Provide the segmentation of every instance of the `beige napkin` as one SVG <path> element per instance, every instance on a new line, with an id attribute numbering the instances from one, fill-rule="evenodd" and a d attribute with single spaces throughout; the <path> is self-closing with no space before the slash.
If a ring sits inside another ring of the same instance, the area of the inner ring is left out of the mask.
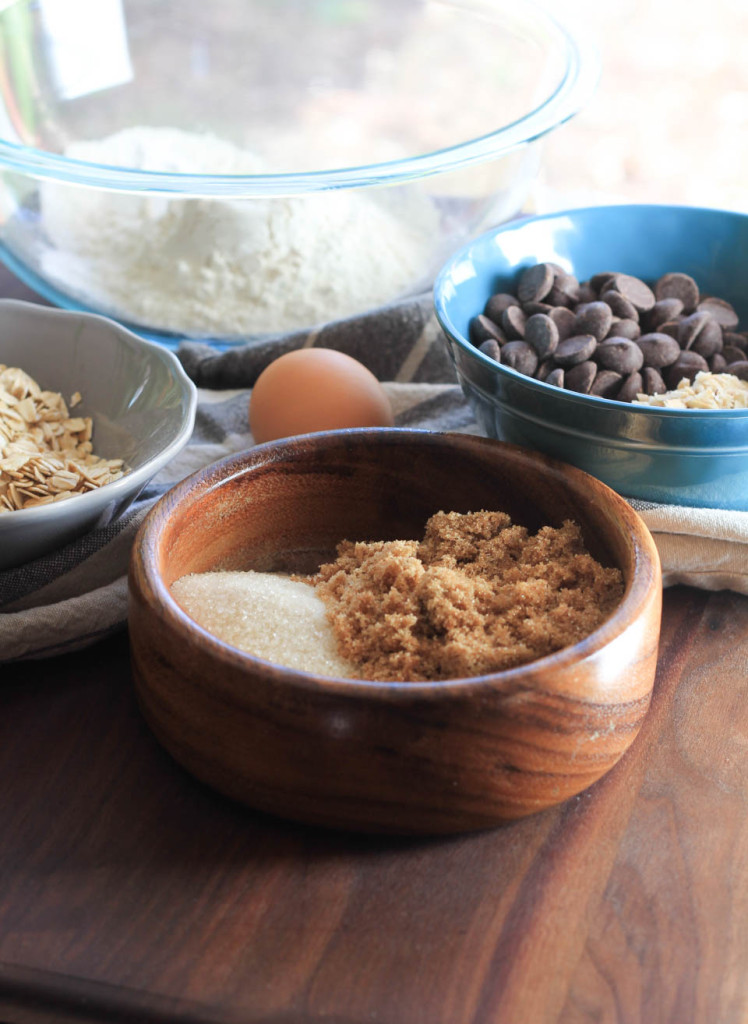
<path id="1" fill-rule="evenodd" d="M 663 581 L 666 586 L 681 583 L 710 590 L 729 589 L 748 594 L 748 512 L 737 512 L 718 509 L 700 509 L 666 505 L 658 505 L 632 500 L 631 503 L 645 521 L 654 538 L 662 561 Z"/>
<path id="2" fill-rule="evenodd" d="M 392 402 L 397 426 L 480 433 L 461 390 L 454 382 L 454 373 L 432 312 L 429 295 L 351 321 L 331 325 L 319 331 L 263 341 L 223 353 L 203 344 L 184 344 L 179 356 L 200 389 L 195 431 L 189 445 L 159 475 L 122 519 L 30 564 L 0 573 L 0 662 L 24 658 L 45 657 L 83 647 L 126 624 L 126 571 L 133 538 L 148 509 L 166 489 L 196 470 L 224 456 L 251 447 L 247 416 L 252 384 L 263 367 L 284 350 L 314 344 L 341 349 L 363 360 L 383 382 Z M 652 531 L 662 560 L 665 584 L 686 583 L 706 589 L 728 588 L 748 594 L 748 514 L 631 502 Z"/>

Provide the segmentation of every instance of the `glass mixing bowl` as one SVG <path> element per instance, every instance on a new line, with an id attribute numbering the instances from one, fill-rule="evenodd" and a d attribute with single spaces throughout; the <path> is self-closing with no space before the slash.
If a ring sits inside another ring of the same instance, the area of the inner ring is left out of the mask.
<path id="1" fill-rule="evenodd" d="M 0 256 L 24 280 L 59 306 L 103 312 L 167 342 L 183 335 L 229 341 L 308 327 L 375 308 L 426 287 L 447 255 L 467 237 L 518 212 L 540 167 L 538 139 L 576 113 L 596 84 L 598 67 L 594 52 L 538 5 L 505 0 L 158 0 L 10 0 L 0 11 Z"/>

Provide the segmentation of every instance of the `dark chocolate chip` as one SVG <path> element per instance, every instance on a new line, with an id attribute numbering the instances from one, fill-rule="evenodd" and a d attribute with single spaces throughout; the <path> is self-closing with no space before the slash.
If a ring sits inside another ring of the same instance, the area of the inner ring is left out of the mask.
<path id="1" fill-rule="evenodd" d="M 554 356 L 556 364 L 565 368 L 571 367 L 591 358 L 597 346 L 597 341 L 593 335 L 573 336 L 558 343 Z"/>
<path id="2" fill-rule="evenodd" d="M 576 305 L 573 299 L 561 291 L 554 288 L 549 294 L 548 299 L 555 307 L 564 306 L 571 309 Z"/>
<path id="3" fill-rule="evenodd" d="M 639 394 L 644 392 L 644 387 L 642 374 L 638 372 L 633 372 L 625 378 L 616 397 L 618 401 L 627 402 L 632 402 Z"/>
<path id="4" fill-rule="evenodd" d="M 734 309 L 730 303 L 720 298 L 709 296 L 701 300 L 698 305 L 697 310 L 702 312 L 706 312 L 724 329 L 730 330 L 738 326 L 738 317 Z"/>
<path id="5" fill-rule="evenodd" d="M 622 319 L 630 319 L 638 322 L 639 316 L 637 309 L 627 298 L 617 291 L 609 290 L 601 294 L 600 300 L 609 306 L 614 315 Z"/>
<path id="6" fill-rule="evenodd" d="M 601 368 L 614 371 L 621 375 L 628 375 L 641 369 L 644 361 L 644 355 L 643 351 L 636 342 L 628 339 L 618 337 L 606 340 L 598 345 L 595 355 L 596 361 Z"/>
<path id="7" fill-rule="evenodd" d="M 554 284 L 555 272 L 547 263 L 539 263 L 525 269 L 520 276 L 517 289 L 517 294 L 520 302 L 540 301 L 548 295 Z"/>
<path id="8" fill-rule="evenodd" d="M 555 351 L 559 341 L 559 333 L 558 328 L 552 319 L 547 315 L 540 313 L 532 316 L 527 320 L 525 330 L 525 341 L 532 346 L 541 360 Z"/>
<path id="9" fill-rule="evenodd" d="M 523 310 L 528 317 L 539 313 L 548 314 L 553 307 L 550 304 L 542 302 L 529 302 L 522 305 Z"/>
<path id="10" fill-rule="evenodd" d="M 577 278 L 570 274 L 562 273 L 555 274 L 553 286 L 548 295 L 547 301 L 555 306 L 565 306 L 569 307 L 574 305 L 578 302 L 579 288 L 579 284 Z"/>
<path id="11" fill-rule="evenodd" d="M 725 365 L 745 360 L 746 358 L 746 353 L 736 346 L 732 345 L 726 345 L 722 348 L 721 353 L 716 353 L 715 355 L 721 355 L 725 361 Z"/>
<path id="12" fill-rule="evenodd" d="M 675 389 L 681 380 L 685 378 L 692 382 L 698 372 L 707 372 L 709 368 L 705 358 L 689 349 L 681 352 L 677 360 L 666 369 L 665 380 L 669 389 Z"/>
<path id="13" fill-rule="evenodd" d="M 564 370 L 559 367 L 552 370 L 545 380 L 549 384 L 562 389 L 565 387 L 565 375 Z"/>
<path id="14" fill-rule="evenodd" d="M 585 282 L 579 284 L 577 295 L 577 303 L 586 303 L 598 300 L 598 295 L 596 291 L 592 286 Z"/>
<path id="15" fill-rule="evenodd" d="M 648 395 L 661 394 L 667 392 L 667 387 L 663 378 L 659 371 L 651 367 L 646 367 L 642 370 L 643 392 Z"/>
<path id="16" fill-rule="evenodd" d="M 591 277 L 588 283 L 598 294 L 601 294 L 608 289 L 609 282 L 616 276 L 616 273 L 612 271 L 602 272 L 596 274 Z"/>
<path id="17" fill-rule="evenodd" d="M 725 348 L 722 353 L 716 353 L 708 359 L 709 367 L 712 373 L 721 373 L 725 371 L 727 364 L 727 360 L 724 354 L 726 350 Z M 740 350 L 734 350 L 740 353 L 740 360 L 744 357 Z"/>
<path id="18" fill-rule="evenodd" d="M 747 359 L 742 361 L 733 363 L 727 365 L 726 372 L 732 374 L 740 379 L 745 381 L 748 380 L 748 363 Z"/>
<path id="19" fill-rule="evenodd" d="M 744 333 L 727 331 L 723 333 L 724 346 L 730 345 L 742 350 L 746 350 L 748 347 L 748 335 Z"/>
<path id="20" fill-rule="evenodd" d="M 535 373 L 535 378 L 541 381 L 545 381 L 555 368 L 556 369 L 554 361 L 551 357 L 542 361 L 539 365 Z"/>
<path id="21" fill-rule="evenodd" d="M 520 340 L 524 338 L 525 326 L 527 318 L 521 307 L 511 306 L 504 310 L 501 317 L 501 325 L 505 333 L 508 340 Z"/>
<path id="22" fill-rule="evenodd" d="M 613 323 L 606 338 L 617 337 L 621 337 L 630 340 L 635 340 L 639 338 L 641 334 L 641 327 L 637 321 L 626 319 L 619 319 Z"/>
<path id="23" fill-rule="evenodd" d="M 535 373 L 538 363 L 538 357 L 530 345 L 523 341 L 509 341 L 501 348 L 501 363 L 512 368 L 525 375 L 531 376 Z"/>
<path id="24" fill-rule="evenodd" d="M 619 391 L 623 379 L 623 375 L 612 370 L 604 369 L 598 372 L 590 389 L 589 394 L 600 397 L 613 398 Z"/>
<path id="25" fill-rule="evenodd" d="M 588 394 L 597 374 L 597 367 L 594 362 L 587 360 L 568 369 L 565 376 L 565 387 L 569 390 L 584 394 Z"/>
<path id="26" fill-rule="evenodd" d="M 709 319 L 709 314 L 702 312 L 696 312 L 681 319 L 678 328 L 677 340 L 684 349 L 689 349 L 705 322 Z"/>
<path id="27" fill-rule="evenodd" d="M 678 340 L 683 349 L 692 349 L 707 358 L 721 349 L 723 345 L 721 328 L 708 312 L 701 312 L 697 311 L 681 321 L 679 325 Z"/>
<path id="28" fill-rule="evenodd" d="M 479 346 L 480 351 L 491 358 L 500 363 L 501 359 L 500 353 L 501 351 L 501 346 L 493 339 L 488 339 Z"/>
<path id="29" fill-rule="evenodd" d="M 496 293 L 487 300 L 484 310 L 484 315 L 488 317 L 498 324 L 500 322 L 503 311 L 510 306 L 520 306 L 519 300 L 513 295 L 506 293 Z"/>
<path id="30" fill-rule="evenodd" d="M 684 312 L 689 314 L 695 310 L 699 302 L 699 289 L 694 279 L 688 275 L 681 273 L 675 272 L 666 274 L 659 278 L 655 285 L 655 295 L 658 300 L 670 298 L 678 298 L 683 304 Z"/>
<path id="31" fill-rule="evenodd" d="M 673 320 L 671 321 L 667 321 L 659 325 L 657 332 L 667 334 L 677 340 L 678 340 L 680 328 L 680 320 Z"/>
<path id="32" fill-rule="evenodd" d="M 557 306 L 552 308 L 548 315 L 556 325 L 559 335 L 559 340 L 563 340 L 574 335 L 575 313 L 569 308 L 565 306 Z"/>
<path id="33" fill-rule="evenodd" d="M 506 340 L 506 335 L 498 325 L 490 318 L 482 314 L 479 314 L 472 318 L 469 325 L 469 336 L 471 341 L 476 347 L 480 347 L 484 341 L 492 340 L 499 344 L 503 344 Z"/>
<path id="34" fill-rule="evenodd" d="M 642 349 L 645 364 L 657 369 L 674 364 L 682 353 L 678 342 L 668 334 L 654 332 L 642 336 L 634 342 Z"/>
<path id="35" fill-rule="evenodd" d="M 625 274 L 615 274 L 609 285 L 609 289 L 619 292 L 633 305 L 640 314 L 652 308 L 655 303 L 655 295 L 646 283 L 635 277 Z"/>
<path id="36" fill-rule="evenodd" d="M 661 325 L 669 321 L 675 320 L 683 311 L 683 304 L 680 299 L 673 297 L 658 300 L 647 315 L 647 329 L 650 331 L 655 331 L 659 329 Z"/>
<path id="37" fill-rule="evenodd" d="M 691 350 L 697 352 L 706 359 L 723 350 L 723 339 L 721 330 L 717 324 L 717 331 L 710 326 L 701 331 L 696 339 L 691 346 Z"/>
<path id="38" fill-rule="evenodd" d="M 613 314 L 609 305 L 601 301 L 580 305 L 577 309 L 574 328 L 574 333 L 579 335 L 592 334 L 599 342 L 606 336 L 612 325 Z"/>

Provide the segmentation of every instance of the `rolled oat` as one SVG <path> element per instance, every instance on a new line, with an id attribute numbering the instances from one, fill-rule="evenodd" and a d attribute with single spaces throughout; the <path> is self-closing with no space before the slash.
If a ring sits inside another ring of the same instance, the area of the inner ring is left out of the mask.
<path id="1" fill-rule="evenodd" d="M 94 454 L 92 443 L 92 421 L 90 417 L 71 416 L 69 410 L 81 402 L 81 393 L 75 392 L 68 405 L 61 394 L 43 389 L 22 369 L 0 365 L 0 513 L 20 510 L 68 499 L 103 486 L 123 476 L 127 471 L 122 459 L 105 459 Z"/>

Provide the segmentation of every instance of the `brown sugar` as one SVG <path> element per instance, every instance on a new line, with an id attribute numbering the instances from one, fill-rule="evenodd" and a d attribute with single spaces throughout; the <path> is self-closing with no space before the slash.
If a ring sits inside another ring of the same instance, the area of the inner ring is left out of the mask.
<path id="1" fill-rule="evenodd" d="M 467 514 L 439 512 L 427 521 L 423 541 L 341 542 L 336 561 L 323 566 L 312 581 L 327 606 L 341 656 L 357 666 L 362 679 L 398 681 L 443 680 L 480 675 L 521 665 L 581 640 L 599 626 L 611 613 L 623 595 L 623 580 L 619 569 L 603 567 L 586 551 L 578 525 L 568 520 L 559 528 L 543 527 L 533 536 L 502 512 L 481 511 Z"/>

